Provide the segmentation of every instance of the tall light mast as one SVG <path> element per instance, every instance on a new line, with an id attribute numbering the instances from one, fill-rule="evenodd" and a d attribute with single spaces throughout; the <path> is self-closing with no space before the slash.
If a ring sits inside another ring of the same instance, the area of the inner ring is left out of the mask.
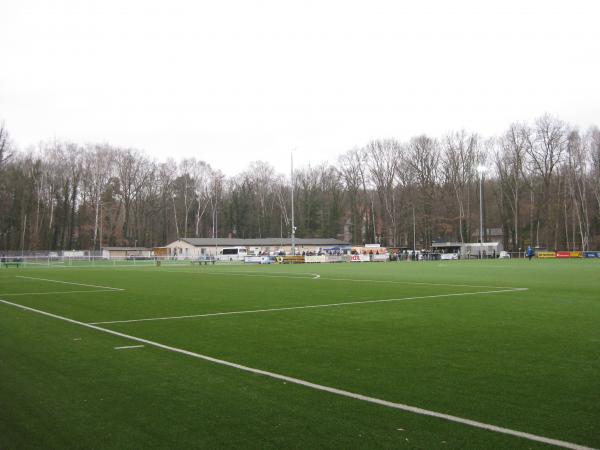
<path id="1" fill-rule="evenodd" d="M 479 203 L 480 203 L 479 207 L 480 211 L 479 210 L 480 216 L 480 244 L 483 244 L 484 240 L 484 235 L 483 212 L 483 203 L 482 186 L 483 176 L 487 169 L 485 166 L 481 164 L 477 166 L 477 171 L 479 174 Z"/>
<path id="2" fill-rule="evenodd" d="M 291 237 L 292 255 L 296 255 L 295 236 L 295 231 L 296 229 L 294 221 L 294 189 L 295 185 L 294 178 L 293 155 L 293 151 L 291 154 Z"/>

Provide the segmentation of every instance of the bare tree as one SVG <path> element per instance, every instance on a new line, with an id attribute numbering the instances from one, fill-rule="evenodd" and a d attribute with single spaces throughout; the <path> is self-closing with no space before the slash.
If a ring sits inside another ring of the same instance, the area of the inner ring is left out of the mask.
<path id="1" fill-rule="evenodd" d="M 193 169 L 194 191 L 197 205 L 195 223 L 195 237 L 200 237 L 200 225 L 209 203 L 210 199 L 209 186 L 212 170 L 210 166 L 203 161 L 197 161 Z"/>
<path id="2" fill-rule="evenodd" d="M 477 161 L 480 157 L 480 151 L 478 147 L 479 137 L 475 134 L 468 135 L 464 130 L 459 132 L 447 135 L 444 141 L 444 151 L 443 158 L 444 176 L 447 183 L 451 185 L 456 199 L 458 210 L 458 236 L 461 242 L 465 242 L 465 239 L 470 239 L 471 235 L 471 225 L 470 223 L 471 209 L 470 195 L 473 184 L 476 178 L 476 171 Z"/>
<path id="3" fill-rule="evenodd" d="M 211 172 L 210 185 L 210 195 L 209 200 L 211 208 L 212 222 L 212 237 L 216 239 L 219 233 L 219 213 L 221 205 L 220 204 L 223 192 L 223 187 L 225 176 L 219 170 Z"/>
<path id="4" fill-rule="evenodd" d="M 122 229 L 123 231 L 123 238 L 128 245 L 134 244 L 137 239 L 133 232 L 135 229 L 135 216 L 133 208 L 139 194 L 147 182 L 152 170 L 152 165 L 148 159 L 142 154 L 135 150 L 129 149 L 121 150 L 117 155 L 117 172 L 119 180 L 119 189 L 118 193 L 123 209 L 124 216 Z"/>
<path id="5" fill-rule="evenodd" d="M 169 158 L 163 163 L 159 164 L 157 172 L 157 178 L 160 185 L 160 209 L 162 213 L 162 228 L 161 235 L 163 242 L 173 237 L 179 238 L 180 236 L 176 212 L 174 205 L 174 190 L 173 186 L 177 171 L 177 165 L 175 161 Z M 175 230 L 174 236 L 170 229 L 169 224 L 173 223 Z M 170 220 L 172 210 L 173 214 L 173 221 Z"/>
<path id="6" fill-rule="evenodd" d="M 13 147 L 7 130 L 6 129 L 4 122 L 0 122 L 0 172 L 4 166 L 8 161 L 12 155 L 13 151 Z"/>
<path id="7" fill-rule="evenodd" d="M 336 236 L 344 233 L 352 242 L 377 241 L 390 245 L 408 245 L 413 239 L 413 222 L 424 246 L 428 246 L 437 235 L 466 241 L 472 239 L 477 215 L 477 166 L 492 149 L 494 170 L 482 185 L 486 192 L 496 192 L 496 202 L 483 202 L 487 224 L 504 227 L 506 247 L 519 247 L 527 235 L 532 244 L 560 248 L 595 248 L 600 242 L 600 132 L 596 127 L 582 135 L 558 119 L 545 115 L 531 125 L 515 123 L 497 139 L 486 140 L 463 131 L 449 134 L 440 141 L 427 136 L 418 136 L 403 144 L 393 139 L 377 140 L 341 155 L 335 168 L 326 163 L 299 170 L 295 186 L 296 210 L 300 236 Z M 106 144 L 82 146 L 67 142 L 53 141 L 19 152 L 1 125 L 0 132 L 0 243 L 6 249 L 36 249 L 100 248 L 107 241 L 109 245 L 161 245 L 177 237 L 233 235 L 247 237 L 289 235 L 290 181 L 265 162 L 252 163 L 243 173 L 227 178 L 204 162 L 194 159 L 159 163 L 148 158 L 141 150 L 116 148 Z"/>
<path id="8" fill-rule="evenodd" d="M 526 151 L 527 143 L 531 140 L 530 135 L 530 129 L 524 124 L 515 123 L 510 126 L 508 131 L 499 139 L 498 144 L 499 148 L 494 156 L 496 171 L 499 177 L 499 186 L 502 205 L 507 204 L 510 210 L 511 222 L 511 239 L 513 247 L 519 247 L 520 207 L 521 198 L 524 187 L 524 164 L 526 156 Z"/>
<path id="9" fill-rule="evenodd" d="M 577 227 L 580 238 L 581 246 L 581 250 L 588 250 L 590 237 L 590 220 L 588 190 L 588 180 L 587 176 L 588 164 L 586 148 L 578 131 L 572 131 L 569 135 L 566 150 L 566 178 L 565 183 L 568 189 L 569 197 L 569 205 L 573 210 L 577 223 Z M 575 226 L 573 226 L 573 234 L 575 234 Z M 571 241 L 575 244 L 575 237 Z"/>
<path id="10" fill-rule="evenodd" d="M 183 201 L 183 237 L 187 238 L 190 211 L 192 203 L 195 199 L 195 191 L 196 181 L 194 178 L 195 167 L 197 163 L 195 159 L 183 159 L 178 166 L 179 175 L 177 179 L 178 191 Z"/>
<path id="11" fill-rule="evenodd" d="M 365 148 L 366 159 L 369 170 L 369 175 L 374 185 L 385 214 L 385 218 L 384 223 L 387 223 L 387 234 L 391 244 L 396 245 L 396 241 L 398 237 L 398 233 L 397 212 L 399 207 L 395 193 L 396 189 L 398 166 L 400 158 L 401 145 L 398 141 L 391 139 L 374 141 L 370 142 Z"/>
<path id="12" fill-rule="evenodd" d="M 352 232 L 352 242 L 359 243 L 365 237 L 362 228 L 364 221 L 368 222 L 368 206 L 365 202 L 367 189 L 366 184 L 366 165 L 364 152 L 359 149 L 353 149 L 340 156 L 339 161 L 339 170 L 342 176 L 350 204 L 350 212 Z M 363 194 L 361 201 L 361 190 Z"/>
<path id="13" fill-rule="evenodd" d="M 109 145 L 96 145 L 87 156 L 87 172 L 91 186 L 91 195 L 94 208 L 93 248 L 96 249 L 98 245 L 102 245 L 98 241 L 99 228 L 100 222 L 100 207 L 102 200 L 102 194 L 106 188 L 109 180 L 112 175 L 115 156 L 115 151 Z"/>
<path id="14" fill-rule="evenodd" d="M 600 182 L 597 181 L 600 180 L 600 129 L 594 127 L 587 132 L 586 139 L 586 145 L 591 164 L 591 172 L 590 174 L 592 182 L 592 188 L 597 205 L 597 209 L 600 216 Z"/>
<path id="15" fill-rule="evenodd" d="M 257 221 L 258 237 L 263 237 L 263 233 L 269 234 L 270 230 L 268 226 L 270 221 L 270 214 L 274 204 L 271 195 L 273 183 L 275 176 L 275 170 L 271 165 L 263 161 L 257 161 L 250 163 L 249 169 L 244 175 L 247 179 L 252 195 L 256 198 L 256 203 L 255 214 Z"/>
<path id="16" fill-rule="evenodd" d="M 533 139 L 527 142 L 526 151 L 528 156 L 526 165 L 532 180 L 540 179 L 539 187 L 541 202 L 535 206 L 535 235 L 536 245 L 541 244 L 539 235 L 542 216 L 548 220 L 545 243 L 550 244 L 550 234 L 554 233 L 554 247 L 557 247 L 558 232 L 557 227 L 559 222 L 555 216 L 553 221 L 550 216 L 556 215 L 556 204 L 553 211 L 551 199 L 552 195 L 552 181 L 557 167 L 562 160 L 566 146 L 567 131 L 566 126 L 563 122 L 549 115 L 544 115 L 536 120 L 534 130 Z M 555 229 L 551 230 L 552 223 L 556 224 Z M 532 192 L 535 186 L 532 185 Z"/>
<path id="17" fill-rule="evenodd" d="M 429 248 L 433 239 L 433 225 L 432 220 L 435 194 L 438 183 L 438 176 L 440 157 L 440 149 L 437 141 L 424 135 L 411 139 L 408 148 L 408 159 L 410 167 L 417 185 L 417 189 L 422 215 L 423 224 L 422 229 L 424 241 L 424 245 Z"/>

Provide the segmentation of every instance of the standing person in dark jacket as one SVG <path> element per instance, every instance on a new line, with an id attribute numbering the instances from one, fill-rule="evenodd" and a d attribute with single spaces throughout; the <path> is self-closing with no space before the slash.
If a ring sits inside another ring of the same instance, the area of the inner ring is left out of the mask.
<path id="1" fill-rule="evenodd" d="M 531 246 L 528 246 L 526 254 L 529 260 L 531 260 L 534 254 L 534 252 Z"/>

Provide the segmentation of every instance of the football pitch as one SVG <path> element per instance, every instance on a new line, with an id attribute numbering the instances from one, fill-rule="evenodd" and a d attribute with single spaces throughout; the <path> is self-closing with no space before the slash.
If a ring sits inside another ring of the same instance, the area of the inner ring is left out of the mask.
<path id="1" fill-rule="evenodd" d="M 387 263 L 243 266 L 174 264 L 129 266 L 9 268 L 0 270 L 0 449 L 60 448 L 337 448 L 477 449 L 600 448 L 600 262 L 591 260 L 491 260 L 485 261 L 391 262 Z"/>

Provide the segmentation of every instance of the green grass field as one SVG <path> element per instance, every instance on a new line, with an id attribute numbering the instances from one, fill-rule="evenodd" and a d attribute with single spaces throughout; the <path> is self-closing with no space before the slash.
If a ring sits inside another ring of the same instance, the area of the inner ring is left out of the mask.
<path id="1" fill-rule="evenodd" d="M 400 409 L 406 405 L 576 445 L 569 448 L 600 447 L 600 261 L 581 260 L 488 261 L 272 266 L 161 266 L 10 268 L 0 270 L 0 449 L 61 448 L 381 448 L 526 449 L 553 448 L 549 444 Z M 374 398 L 391 404 L 372 403 Z M 327 392 L 322 387 L 344 391 Z M 353 399 L 347 393 L 365 396 Z"/>

